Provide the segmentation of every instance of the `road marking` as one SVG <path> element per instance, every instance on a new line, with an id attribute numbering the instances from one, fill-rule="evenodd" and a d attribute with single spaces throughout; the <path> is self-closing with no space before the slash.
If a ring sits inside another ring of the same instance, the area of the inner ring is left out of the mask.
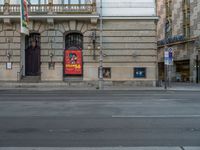
<path id="1" fill-rule="evenodd" d="M 112 118 L 200 118 L 200 115 L 150 115 L 152 116 L 148 115 L 135 115 L 131 116 L 127 115 L 113 115 Z"/>
<path id="2" fill-rule="evenodd" d="M 99 147 L 94 148 L 96 147 L 91 148 L 83 147 L 73 147 L 69 148 L 61 147 L 63 148 L 55 147 L 36 147 L 38 148 L 34 147 L 0 147 L 0 150 L 181 150 L 181 148 L 179 147 L 103 147 L 99 148 Z"/>

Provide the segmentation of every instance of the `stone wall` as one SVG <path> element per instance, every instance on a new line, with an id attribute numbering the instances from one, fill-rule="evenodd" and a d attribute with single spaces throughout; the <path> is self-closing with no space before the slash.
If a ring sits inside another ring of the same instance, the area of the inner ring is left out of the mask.
<path id="1" fill-rule="evenodd" d="M 19 72 L 20 68 L 20 39 L 21 41 L 19 30 L 19 24 L 6 24 L 0 23 L 0 80 L 5 81 L 16 81 L 17 79 L 17 72 Z M 12 62 L 12 69 L 6 69 L 6 63 L 8 62 Z M 6 56 L 10 55 L 10 61 L 8 57 Z"/>
<path id="2" fill-rule="evenodd" d="M 191 0 L 191 36 L 196 37 L 196 36 L 200 36 L 200 16 L 199 18 L 200 14 L 200 1 L 198 0 Z"/>
<path id="3" fill-rule="evenodd" d="M 157 60 L 156 43 L 156 25 L 153 20 L 147 21 L 149 20 L 104 20 L 103 25 L 103 52 L 105 56 L 103 59 L 104 64 L 102 65 L 105 67 L 111 67 L 111 73 L 112 79 L 106 79 L 104 80 L 121 81 L 135 81 L 139 80 L 146 81 L 156 81 L 156 64 Z M 97 79 L 97 71 L 98 63 L 91 63 L 92 59 L 90 55 L 89 57 L 85 57 L 85 67 L 88 69 L 85 69 L 85 80 Z M 133 67 L 147 67 L 147 77 L 144 79 L 137 79 L 133 77 Z"/>
<path id="4" fill-rule="evenodd" d="M 157 60 L 156 41 L 156 25 L 154 20 L 104 20 L 103 27 L 103 52 L 104 54 L 103 67 L 111 67 L 111 79 L 104 79 L 108 81 L 134 81 L 141 82 L 145 81 L 154 85 L 156 80 L 156 64 Z M 47 22 L 31 21 L 29 25 L 30 31 L 32 33 L 40 33 L 41 37 L 41 81 L 63 81 L 63 58 L 65 46 L 65 35 L 70 32 L 77 31 L 83 34 L 84 38 L 83 59 L 83 80 L 86 81 L 98 80 L 99 52 L 98 48 L 99 44 L 99 27 L 90 23 L 90 21 L 72 21 L 55 21 L 53 26 L 48 24 Z M 1 23 L 0 26 L 0 63 L 1 65 L 0 80 L 17 80 L 17 74 L 20 70 L 20 64 L 23 65 L 24 52 L 23 46 L 19 43 L 24 43 L 23 38 L 20 38 L 19 27 L 19 23 L 15 23 L 9 28 Z M 6 70 L 5 65 L 8 60 L 6 56 L 8 45 L 5 41 L 6 37 L 13 37 L 10 47 L 12 54 L 11 60 L 13 63 L 13 70 Z M 133 67 L 145 67 L 147 71 L 147 76 L 143 79 L 137 79 L 133 77 Z M 95 50 L 96 56 L 94 60 L 93 56 L 93 48 L 89 48 L 92 44 L 91 36 L 93 31 L 96 31 L 96 45 Z M 53 70 L 49 68 L 49 62 L 55 62 L 55 67 Z M 51 52 L 53 54 L 52 61 L 50 56 Z"/>
<path id="5" fill-rule="evenodd" d="M 189 43 L 184 43 L 176 45 L 172 45 L 171 47 L 173 48 L 174 54 L 174 61 L 190 60 L 190 81 L 195 81 L 196 72 L 196 68 L 193 67 L 196 65 L 196 61 L 195 61 L 197 53 L 196 49 L 194 45 L 194 42 L 187 42 Z M 183 7 L 182 9 L 183 0 L 172 0 L 172 35 L 179 35 L 183 34 Z M 194 38 L 195 37 L 200 36 L 200 1 L 198 0 L 191 0 L 190 3 L 190 38 Z M 157 28 L 158 34 L 157 36 L 159 41 L 165 38 L 164 31 L 165 26 L 166 10 L 165 1 L 157 1 L 157 13 L 160 18 Z M 163 54 L 164 48 L 162 48 L 164 47 L 158 48 L 158 58 L 159 62 L 163 62 L 163 60 L 164 52 Z"/>
<path id="6" fill-rule="evenodd" d="M 165 34 L 164 31 L 165 27 L 166 13 L 165 1 L 163 0 L 157 0 L 157 14 L 159 18 L 157 26 L 157 40 L 161 40 L 165 38 Z"/>

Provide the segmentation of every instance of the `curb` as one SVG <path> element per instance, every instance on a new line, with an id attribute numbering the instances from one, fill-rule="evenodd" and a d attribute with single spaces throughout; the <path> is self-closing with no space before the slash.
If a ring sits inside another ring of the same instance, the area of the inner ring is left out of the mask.
<path id="1" fill-rule="evenodd" d="M 109 147 L 95 148 L 79 147 L 73 147 L 69 148 L 61 147 L 63 148 L 55 147 L 36 147 L 38 148 L 34 147 L 0 147 L 0 150 L 200 150 L 200 147 Z"/>
<path id="2" fill-rule="evenodd" d="M 0 147 L 0 150 L 200 150 L 200 147 L 100 147 L 102 148 L 96 147 L 97 148 L 93 147 L 94 148 L 90 147 L 61 147 L 63 148 L 59 147 L 36 147 L 38 148 L 34 147 Z"/>

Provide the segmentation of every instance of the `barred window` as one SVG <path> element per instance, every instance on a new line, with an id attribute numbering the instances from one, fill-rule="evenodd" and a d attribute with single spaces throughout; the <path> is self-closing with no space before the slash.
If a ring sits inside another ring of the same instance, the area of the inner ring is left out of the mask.
<path id="1" fill-rule="evenodd" d="M 48 2 L 48 0 L 30 0 L 28 1 L 32 4 L 47 4 Z"/>
<path id="2" fill-rule="evenodd" d="M 84 4 L 88 1 L 86 0 L 63 0 L 63 2 L 61 3 L 68 4 Z"/>
<path id="3" fill-rule="evenodd" d="M 79 49 L 83 49 L 83 35 L 79 33 L 69 33 L 71 34 L 67 34 L 65 38 L 65 48 L 68 49 L 77 49 L 75 48 Z"/>

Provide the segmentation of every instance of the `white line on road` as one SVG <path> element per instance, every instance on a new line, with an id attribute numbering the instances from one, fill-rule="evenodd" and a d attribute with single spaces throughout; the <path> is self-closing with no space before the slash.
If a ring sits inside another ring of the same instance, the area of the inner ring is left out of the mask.
<path id="1" fill-rule="evenodd" d="M 135 115 L 131 116 L 127 115 L 114 115 L 111 117 L 116 118 L 200 118 L 200 115 Z"/>
<path id="2" fill-rule="evenodd" d="M 0 150 L 181 150 L 181 148 L 179 147 L 108 147 L 94 148 L 80 147 L 66 148 L 62 147 L 64 148 L 54 147 L 36 147 L 38 148 L 32 147 L 25 147 L 27 148 L 23 147 L 0 147 Z M 190 150 L 194 150 L 193 149 L 190 149 Z M 196 150 L 198 149 L 194 149 L 195 150 Z M 185 150 L 187 150 L 186 148 Z"/>

